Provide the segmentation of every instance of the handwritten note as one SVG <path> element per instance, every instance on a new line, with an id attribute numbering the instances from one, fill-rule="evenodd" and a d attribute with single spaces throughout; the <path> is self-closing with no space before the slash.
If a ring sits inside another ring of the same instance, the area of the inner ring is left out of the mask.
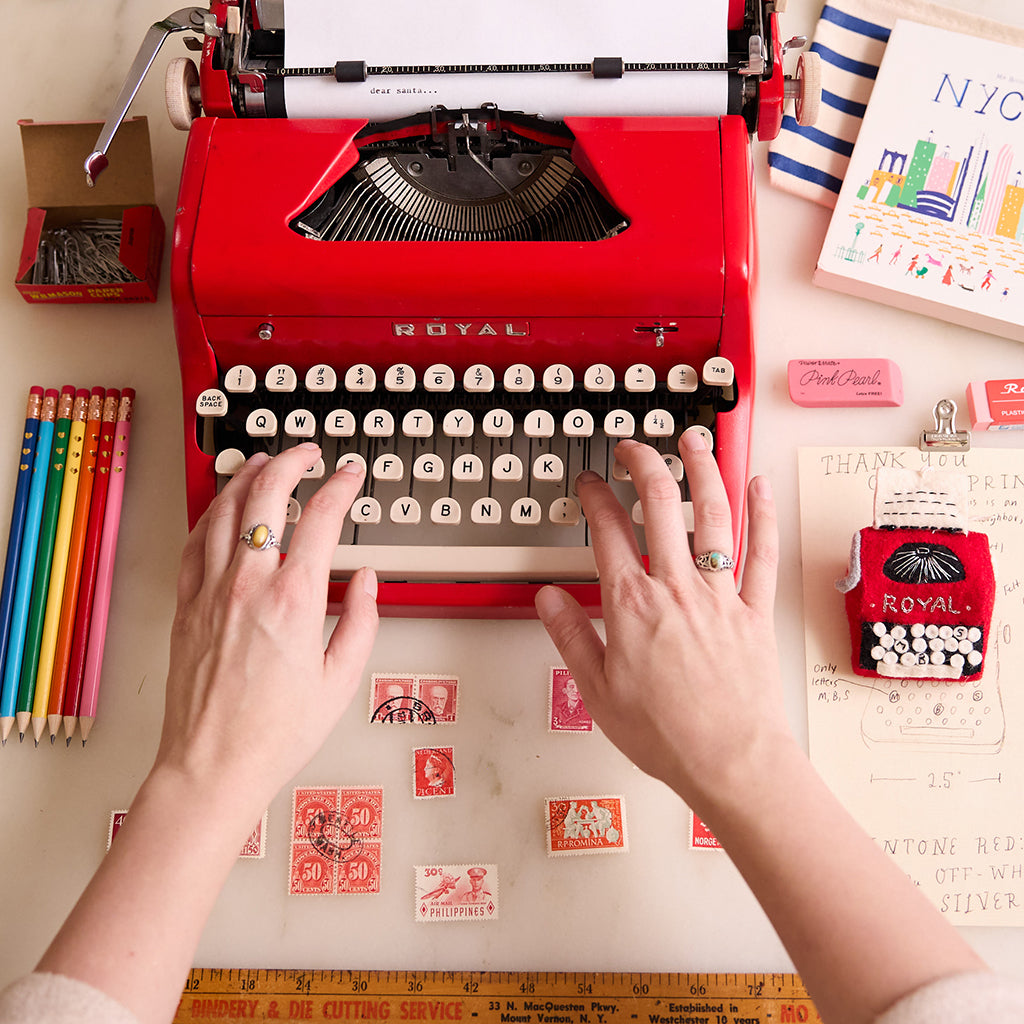
<path id="1" fill-rule="evenodd" d="M 912 448 L 801 448 L 799 462 L 809 732 L 811 760 L 848 809 L 955 925 L 1024 925 L 1024 450 L 976 450 L 961 454 L 924 453 Z M 884 465 L 908 469 L 931 467 L 962 471 L 969 480 L 969 529 L 987 532 L 996 572 L 996 599 L 985 671 L 976 682 L 913 683 L 907 687 L 892 687 L 853 673 L 843 597 L 833 584 L 846 573 L 851 539 L 858 529 L 871 525 L 876 470 Z M 930 714 L 947 728 L 907 728 L 909 716 Z"/>

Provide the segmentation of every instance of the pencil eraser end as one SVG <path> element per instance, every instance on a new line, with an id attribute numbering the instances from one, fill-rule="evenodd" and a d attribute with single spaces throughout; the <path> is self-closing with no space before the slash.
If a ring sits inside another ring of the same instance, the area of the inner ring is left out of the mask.
<path id="1" fill-rule="evenodd" d="M 45 397 L 57 399 L 59 396 L 59 392 L 54 388 L 47 388 L 45 391 Z"/>
<path id="2" fill-rule="evenodd" d="M 90 394 L 88 389 L 84 388 L 79 388 L 76 392 L 76 398 L 84 398 L 88 399 Z"/>
<path id="3" fill-rule="evenodd" d="M 967 390 L 968 409 L 972 430 L 1024 430 L 1024 378 L 969 382 Z"/>
<path id="4" fill-rule="evenodd" d="M 893 407 L 903 405 L 902 379 L 899 367 L 892 360 L 881 358 L 864 359 L 801 359 L 788 361 L 788 385 L 790 397 L 794 403 L 806 407 Z"/>
<path id="5" fill-rule="evenodd" d="M 43 397 L 44 393 L 44 388 L 40 386 L 31 386 L 29 390 L 29 394 L 34 396 Z"/>
<path id="6" fill-rule="evenodd" d="M 105 394 L 105 388 L 100 386 L 94 386 L 91 391 L 91 396 L 97 397 L 97 396 L 102 398 Z"/>
<path id="7" fill-rule="evenodd" d="M 122 398 L 128 398 L 134 401 L 136 397 L 136 390 L 131 387 L 127 387 L 122 390 Z"/>
<path id="8" fill-rule="evenodd" d="M 76 389 L 74 385 L 64 385 L 61 389 L 61 394 L 66 395 L 68 394 L 73 395 L 76 393 Z"/>

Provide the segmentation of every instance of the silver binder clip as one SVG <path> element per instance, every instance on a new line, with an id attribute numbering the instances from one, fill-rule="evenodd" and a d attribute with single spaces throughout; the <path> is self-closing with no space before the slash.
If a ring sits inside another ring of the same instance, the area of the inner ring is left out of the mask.
<path id="1" fill-rule="evenodd" d="M 941 399 L 935 406 L 933 411 L 935 426 L 934 430 L 922 430 L 919 445 L 920 451 L 969 451 L 971 446 L 970 432 L 956 430 L 955 418 L 957 406 L 952 399 Z"/>

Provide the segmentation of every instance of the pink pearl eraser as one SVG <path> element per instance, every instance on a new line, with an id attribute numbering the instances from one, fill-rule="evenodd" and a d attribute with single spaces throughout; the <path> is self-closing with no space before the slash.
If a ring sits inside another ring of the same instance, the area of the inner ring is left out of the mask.
<path id="1" fill-rule="evenodd" d="M 805 407 L 861 407 L 901 406 L 903 401 L 902 379 L 899 367 L 891 360 L 883 358 L 864 358 L 860 359 L 798 359 L 788 361 L 788 387 L 792 402 Z"/>

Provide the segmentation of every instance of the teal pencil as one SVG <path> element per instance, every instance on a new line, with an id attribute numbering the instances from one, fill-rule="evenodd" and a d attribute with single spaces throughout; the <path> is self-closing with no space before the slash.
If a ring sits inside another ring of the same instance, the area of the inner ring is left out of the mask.
<path id="1" fill-rule="evenodd" d="M 51 459 L 41 525 L 21 676 L 16 714 L 17 729 L 22 740 L 29 724 L 35 693 L 40 650 L 54 547 L 68 447 L 75 390 L 73 386 L 64 386 L 58 404 Z"/>

